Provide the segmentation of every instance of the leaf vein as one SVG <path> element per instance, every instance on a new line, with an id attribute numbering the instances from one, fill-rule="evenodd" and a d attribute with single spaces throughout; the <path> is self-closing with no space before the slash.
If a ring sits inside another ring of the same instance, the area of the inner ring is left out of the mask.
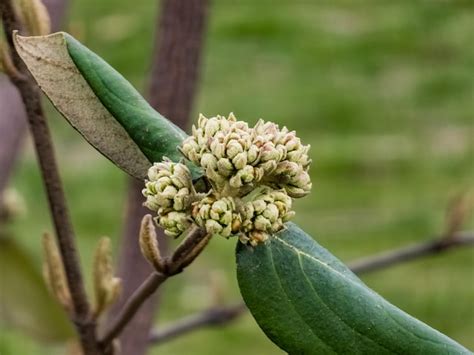
<path id="1" fill-rule="evenodd" d="M 280 276 L 276 268 L 273 257 L 273 252 L 270 247 L 269 250 L 271 255 L 270 260 L 271 258 L 271 263 L 276 275 L 281 289 L 284 293 L 285 294 L 289 304 L 292 308 L 294 312 L 303 322 L 303 323 L 307 325 L 311 333 L 324 344 L 336 353 L 338 352 L 329 344 L 328 344 L 314 333 L 313 329 L 311 328 L 300 314 L 296 309 L 294 305 L 293 306 L 292 298 L 287 296 L 288 295 L 280 279 Z"/>

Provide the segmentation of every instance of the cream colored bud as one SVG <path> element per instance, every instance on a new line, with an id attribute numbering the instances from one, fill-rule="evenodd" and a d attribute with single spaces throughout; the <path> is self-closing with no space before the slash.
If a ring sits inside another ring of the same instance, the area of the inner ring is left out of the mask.
<path id="1" fill-rule="evenodd" d="M 213 170 L 215 170 L 217 167 L 217 160 L 215 156 L 213 154 L 209 153 L 204 153 L 202 156 L 201 160 L 200 162 L 202 167 L 206 169 L 209 168 Z"/>
<path id="2" fill-rule="evenodd" d="M 233 112 L 230 112 L 228 116 L 228 121 L 236 122 L 237 120 Z"/>
<path id="3" fill-rule="evenodd" d="M 300 198 L 306 196 L 310 192 L 312 185 L 313 184 L 310 184 L 304 188 L 295 187 L 295 186 L 288 185 L 284 187 L 288 194 L 290 196 L 294 198 Z"/>
<path id="4" fill-rule="evenodd" d="M 279 211 L 276 205 L 272 203 L 270 204 L 268 204 L 262 214 L 262 216 L 269 220 L 269 221 L 273 223 L 274 222 L 278 219 L 279 215 Z"/>
<path id="5" fill-rule="evenodd" d="M 190 207 L 190 203 L 194 193 L 190 171 L 184 164 L 178 163 L 174 163 L 168 160 L 159 163 L 155 163 L 149 170 L 148 174 L 150 181 L 145 182 L 145 188 L 142 192 L 147 199 L 144 205 L 151 210 L 156 212 L 160 209 L 166 210 L 171 208 L 177 211 L 183 211 Z"/>
<path id="6" fill-rule="evenodd" d="M 212 118 L 208 120 L 207 121 L 204 127 L 203 126 L 205 136 L 209 138 L 210 137 L 212 137 L 220 130 L 221 126 L 221 125 L 218 119 L 214 118 Z"/>
<path id="7" fill-rule="evenodd" d="M 45 233 L 42 240 L 44 260 L 43 269 L 43 274 L 47 285 L 51 293 L 57 300 L 68 312 L 72 311 L 72 304 L 70 292 L 68 286 L 64 268 L 58 247 L 52 237 L 49 233 Z"/>
<path id="8" fill-rule="evenodd" d="M 232 159 L 232 163 L 236 169 L 243 169 L 247 164 L 247 154 L 245 153 L 239 153 Z"/>
<path id="9" fill-rule="evenodd" d="M 174 197 L 173 200 L 173 209 L 176 211 L 181 211 L 186 210 L 190 205 L 191 199 L 191 194 L 188 188 L 181 188 Z"/>
<path id="10" fill-rule="evenodd" d="M 51 27 L 49 15 L 47 10 L 41 0 L 15 0 L 13 4 L 15 11 L 20 21 L 24 26 L 26 30 L 30 36 L 37 36 L 46 35 L 50 33 L 50 27 Z"/>
<path id="11" fill-rule="evenodd" d="M 94 257 L 93 272 L 95 298 L 96 304 L 95 302 L 94 315 L 96 317 L 103 313 L 109 306 L 115 302 L 119 295 L 121 287 L 121 279 L 114 277 L 113 272 L 111 252 L 111 246 L 110 239 L 106 237 L 102 237 L 99 241 Z"/>
<path id="12" fill-rule="evenodd" d="M 197 225 L 206 229 L 207 233 L 212 234 L 218 234 L 224 237 L 228 237 L 238 230 L 240 226 L 241 217 L 235 210 L 235 204 L 233 199 L 229 197 L 225 197 L 217 200 L 213 197 L 207 197 L 195 203 L 193 209 L 193 217 Z"/>
<path id="13" fill-rule="evenodd" d="M 242 153 L 244 150 L 242 146 L 239 142 L 235 140 L 232 140 L 227 144 L 226 149 L 227 157 L 231 158 L 230 159 L 234 158 L 237 154 Z"/>
<path id="14" fill-rule="evenodd" d="M 255 163 L 259 160 L 261 155 L 261 151 L 259 147 L 257 145 L 253 144 L 252 144 L 249 149 L 247 153 L 247 158 L 249 163 L 253 165 Z"/>
<path id="15" fill-rule="evenodd" d="M 198 119 L 198 126 L 201 127 L 205 127 L 206 124 L 208 120 L 204 115 L 200 113 Z"/>
<path id="16" fill-rule="evenodd" d="M 214 156 L 218 159 L 225 157 L 226 157 L 226 145 L 219 140 L 217 139 L 215 139 L 211 141 L 210 146 L 210 150 Z"/>
<path id="17" fill-rule="evenodd" d="M 187 214 L 183 212 L 172 211 L 162 215 L 157 218 L 158 224 L 164 229 L 164 233 L 169 236 L 173 237 L 177 237 L 181 235 L 191 224 L 189 218 Z"/>
<path id="18" fill-rule="evenodd" d="M 286 194 L 284 190 L 275 191 L 268 187 L 264 187 L 258 193 L 252 192 L 244 198 L 247 202 L 239 209 L 242 217 L 241 234 L 240 238 L 242 242 L 248 242 L 253 246 L 268 239 L 268 236 L 279 231 L 283 228 L 283 223 L 289 220 L 293 215 L 291 208 L 291 198 Z"/>
<path id="19" fill-rule="evenodd" d="M 224 176 L 230 176 L 234 170 L 234 166 L 233 165 L 229 160 L 230 159 L 222 158 L 217 162 L 217 168 L 219 173 Z"/>
<path id="20" fill-rule="evenodd" d="M 266 218 L 262 215 L 258 215 L 255 219 L 254 223 L 255 229 L 262 231 L 266 231 L 271 229 L 271 222 Z"/>
<path id="21" fill-rule="evenodd" d="M 205 226 L 207 233 L 214 234 L 218 234 L 222 232 L 224 228 L 223 227 L 218 221 L 211 219 L 209 219 L 205 221 Z"/>
<path id="22" fill-rule="evenodd" d="M 184 140 L 180 148 L 179 149 L 180 151 L 187 159 L 196 164 L 199 164 L 199 162 L 201 158 L 201 149 L 198 143 L 196 138 L 194 136 L 190 136 Z"/>

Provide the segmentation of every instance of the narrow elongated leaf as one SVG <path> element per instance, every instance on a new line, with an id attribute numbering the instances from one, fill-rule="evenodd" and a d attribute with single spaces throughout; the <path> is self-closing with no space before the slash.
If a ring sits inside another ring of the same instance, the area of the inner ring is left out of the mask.
<path id="1" fill-rule="evenodd" d="M 14 36 L 16 49 L 41 88 L 57 109 L 80 134 L 92 145 L 108 158 L 128 173 L 137 177 L 143 177 L 151 164 L 125 130 L 115 119 L 103 105 L 75 65 L 68 53 L 65 36 L 62 32 L 46 36 L 24 37 L 18 35 Z"/>
<path id="2" fill-rule="evenodd" d="M 395 307 L 369 288 L 343 264 L 294 224 L 288 224 L 287 229 L 273 236 L 268 243 L 255 248 L 239 244 L 237 248 L 237 275 L 241 292 L 246 303 L 257 322 L 270 339 L 283 349 L 292 354 L 328 354 L 332 353 L 369 354 L 468 354 L 472 353 L 451 339 Z"/>
<path id="3" fill-rule="evenodd" d="M 132 85 L 102 59 L 69 35 L 65 34 L 67 44 L 70 56 L 94 92 L 108 110 L 125 129 L 151 162 L 161 161 L 164 155 L 175 161 L 183 158 L 176 148 L 186 138 L 187 134 L 152 108 L 142 96 L 134 89 Z"/>
<path id="4" fill-rule="evenodd" d="M 66 33 L 61 32 L 46 36 L 23 37 L 16 34 L 14 38 L 16 49 L 41 88 L 70 124 L 80 132 L 88 142 L 113 162 L 131 175 L 143 179 L 152 162 L 161 161 L 165 155 L 175 161 L 182 158 L 176 148 L 186 136 L 186 133 L 155 111 L 133 87 L 129 82 L 103 60 Z M 200 175 L 197 168 L 191 166 L 194 176 Z"/>

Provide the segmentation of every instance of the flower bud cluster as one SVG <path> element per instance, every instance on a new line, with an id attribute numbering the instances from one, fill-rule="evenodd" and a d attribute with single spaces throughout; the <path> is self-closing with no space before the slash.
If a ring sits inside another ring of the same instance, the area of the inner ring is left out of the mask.
<path id="1" fill-rule="evenodd" d="M 292 203 L 292 199 L 288 196 L 284 190 L 274 190 L 265 186 L 262 191 L 250 201 L 242 205 L 241 209 L 242 223 L 240 239 L 243 243 L 249 243 L 254 246 L 267 240 L 270 235 L 277 232 L 283 228 L 283 224 L 287 221 L 295 214 L 291 209 Z"/>
<path id="2" fill-rule="evenodd" d="M 297 198 L 303 197 L 309 193 L 312 186 L 308 171 L 311 160 L 308 155 L 310 145 L 302 145 L 300 138 L 297 137 L 295 131 L 289 131 L 285 126 L 280 130 L 278 125 L 271 122 L 265 122 L 260 119 L 254 128 L 254 133 L 258 141 L 263 142 L 261 160 L 263 164 L 271 165 L 271 169 L 265 172 L 270 175 L 266 179 L 268 184 L 277 188 L 285 189 L 288 194 L 292 197 Z"/>
<path id="3" fill-rule="evenodd" d="M 227 118 L 222 116 L 207 118 L 200 115 L 197 126 L 193 126 L 192 135 L 185 140 L 180 148 L 181 153 L 191 162 L 202 168 L 208 191 L 202 191 L 196 187 L 201 193 L 196 193 L 189 170 L 184 164 L 167 161 L 156 163 L 150 168 L 143 194 L 147 199 L 144 205 L 157 213 L 156 222 L 165 229 L 165 233 L 176 237 L 194 223 L 213 235 L 217 234 L 225 237 L 238 236 L 242 242 L 256 245 L 267 240 L 270 235 L 282 229 L 284 225 L 295 213 L 291 210 L 292 198 L 302 197 L 310 192 L 311 183 L 308 171 L 311 161 L 308 155 L 309 145 L 303 145 L 294 132 L 270 122 L 260 121 L 253 127 L 249 127 L 247 123 L 238 120 L 231 113 Z"/>
<path id="4" fill-rule="evenodd" d="M 207 118 L 201 115 L 199 118 L 197 127 L 193 127 L 193 134 L 184 141 L 181 148 L 183 155 L 195 164 L 202 167 L 206 176 L 217 189 L 221 189 L 227 184 L 233 189 L 241 189 L 248 193 L 248 186 L 256 187 L 260 183 L 266 184 L 279 189 L 285 189 L 290 196 L 295 198 L 302 197 L 310 192 L 311 186 L 308 170 L 311 161 L 308 155 L 309 145 L 303 145 L 294 131 L 290 131 L 284 126 L 282 130 L 274 123 L 261 120 L 252 129 L 244 121 L 237 121 L 234 115 L 230 114 L 228 118 L 221 116 Z"/>
<path id="5" fill-rule="evenodd" d="M 189 227 L 190 223 L 189 212 L 193 196 L 195 195 L 190 172 L 188 168 L 183 164 L 179 163 L 173 163 L 167 159 L 160 163 L 156 163 L 148 170 L 148 179 L 145 183 L 145 188 L 142 192 L 146 199 L 145 206 L 151 210 L 157 213 L 156 222 L 164 229 L 165 234 L 176 237 Z"/>
<path id="6" fill-rule="evenodd" d="M 237 189 L 249 184 L 260 181 L 263 176 L 263 170 L 258 166 L 260 149 L 253 141 L 252 131 L 244 121 L 237 121 L 234 115 L 230 114 L 228 118 L 221 116 L 207 118 L 201 115 L 198 121 L 198 127 L 193 127 L 193 135 L 187 138 L 183 143 L 181 149 L 182 154 L 194 163 L 202 167 L 208 179 L 219 189 L 227 184 L 232 188 Z"/>

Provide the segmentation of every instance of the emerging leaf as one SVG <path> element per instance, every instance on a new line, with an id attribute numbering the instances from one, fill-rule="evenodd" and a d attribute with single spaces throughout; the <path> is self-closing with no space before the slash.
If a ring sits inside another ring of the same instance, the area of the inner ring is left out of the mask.
<path id="1" fill-rule="evenodd" d="M 111 252 L 110 239 L 106 237 L 102 237 L 99 241 L 95 254 L 93 269 L 93 275 L 95 298 L 96 302 L 95 305 L 94 314 L 96 317 L 100 315 L 111 305 L 116 301 L 121 291 L 121 280 L 114 276 L 113 272 Z"/>
<path id="2" fill-rule="evenodd" d="M 255 247 L 246 246 L 240 243 L 237 248 L 237 273 L 240 289 L 246 303 L 257 322 L 269 338 L 284 350 L 292 354 L 329 354 L 333 353 L 372 354 L 471 354 L 468 350 L 449 338 L 397 308 L 370 289 L 343 264 L 294 224 L 288 223 L 286 229 L 270 238 L 269 242 Z"/>
<path id="3" fill-rule="evenodd" d="M 63 307 L 66 311 L 70 312 L 72 309 L 72 304 L 70 292 L 68 286 L 65 272 L 60 253 L 56 244 L 51 235 L 46 232 L 43 236 L 43 249 L 44 259 L 43 272 L 46 283 L 52 294 Z"/>

